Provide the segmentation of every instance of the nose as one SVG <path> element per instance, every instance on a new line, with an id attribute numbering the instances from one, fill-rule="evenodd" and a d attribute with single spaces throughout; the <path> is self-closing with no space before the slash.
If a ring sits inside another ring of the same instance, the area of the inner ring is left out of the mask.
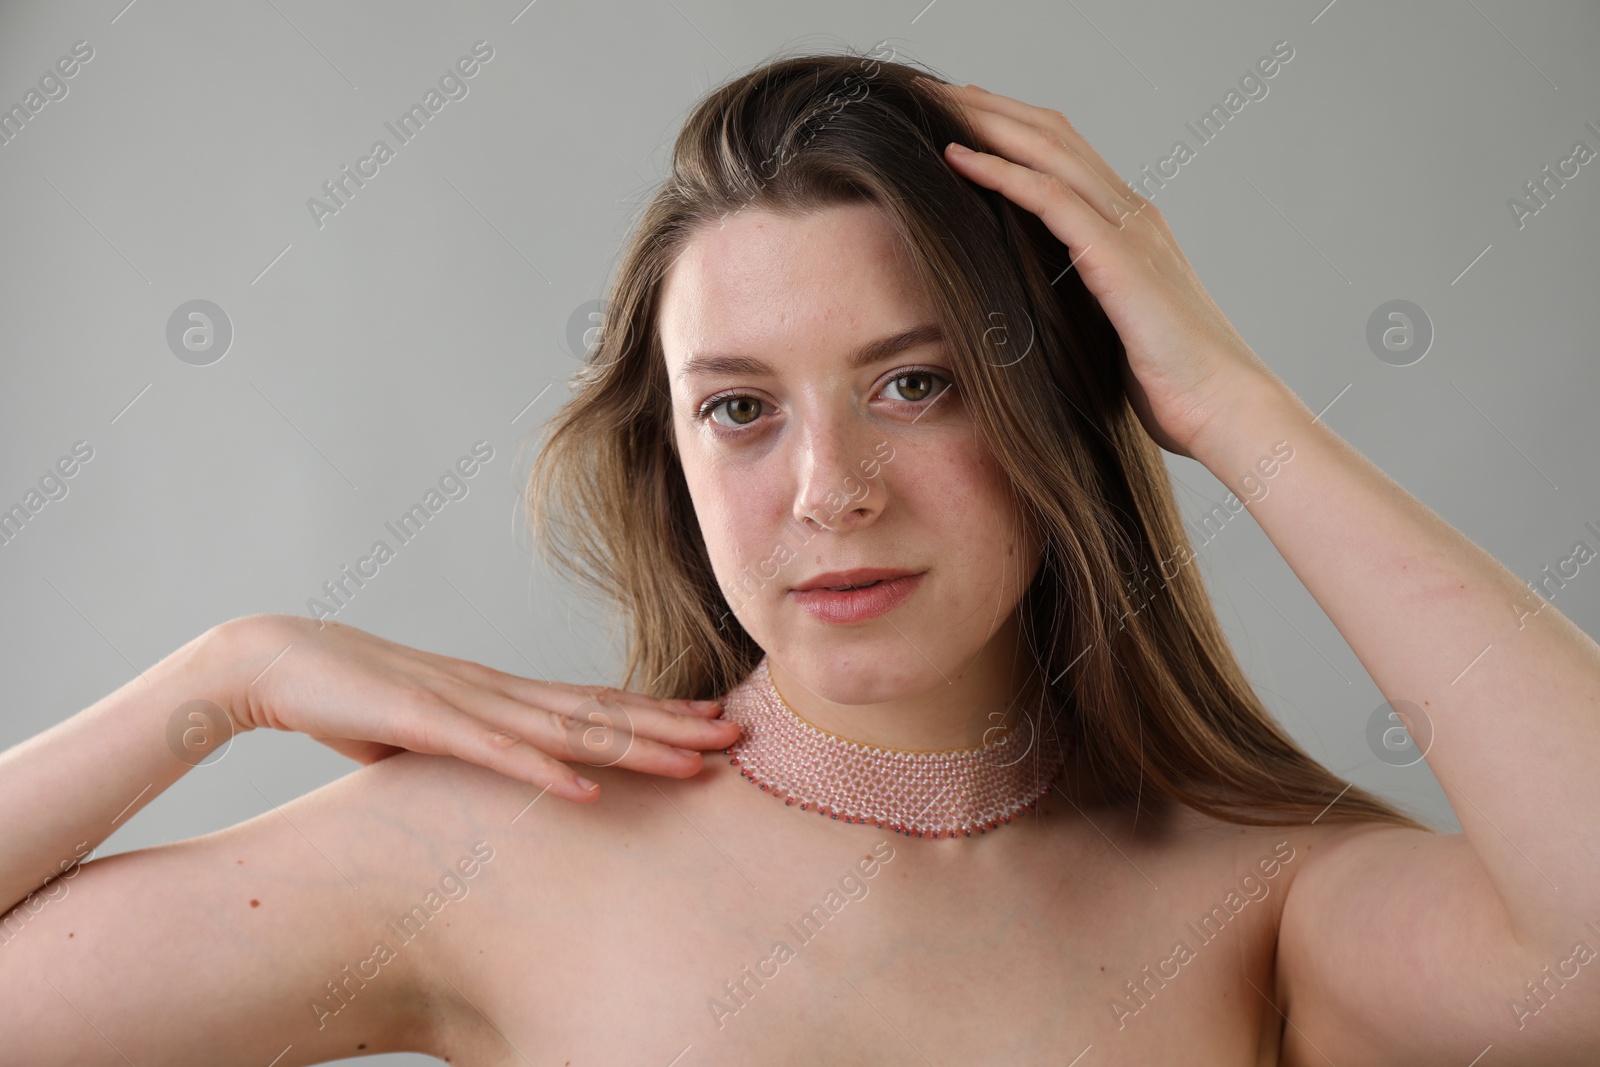
<path id="1" fill-rule="evenodd" d="M 815 528 L 840 531 L 870 524 L 886 503 L 886 490 L 874 459 L 875 431 L 848 415 L 818 413 L 806 419 L 797 445 L 797 480 L 793 516 L 797 522 Z"/>

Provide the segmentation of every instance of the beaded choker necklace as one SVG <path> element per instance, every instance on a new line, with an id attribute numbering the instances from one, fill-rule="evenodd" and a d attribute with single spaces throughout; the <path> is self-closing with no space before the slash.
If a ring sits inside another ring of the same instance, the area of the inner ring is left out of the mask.
<path id="1" fill-rule="evenodd" d="M 723 717 L 739 723 L 742 737 L 725 751 L 744 777 L 791 805 L 845 822 L 868 823 L 916 837 L 934 838 L 983 833 L 1009 822 L 1014 815 L 1034 808 L 1054 782 L 1066 759 L 1062 745 L 1029 745 L 1035 732 L 1005 732 L 999 740 L 969 748 L 929 751 L 890 749 L 849 740 L 818 728 L 795 713 L 776 690 L 764 655 L 747 679 L 728 692 L 723 701 Z"/>

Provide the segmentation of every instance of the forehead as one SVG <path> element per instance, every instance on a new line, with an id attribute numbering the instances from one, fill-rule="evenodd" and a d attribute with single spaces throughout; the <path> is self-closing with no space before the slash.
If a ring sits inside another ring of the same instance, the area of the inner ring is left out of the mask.
<path id="1" fill-rule="evenodd" d="M 864 336 L 927 318 L 927 302 L 901 237 L 880 210 L 868 204 L 830 206 L 797 218 L 749 208 L 696 231 L 663 281 L 660 320 L 662 347 L 670 370 L 694 353 L 708 349 L 782 349 L 801 339 L 826 344 L 838 339 L 842 348 L 859 344 Z"/>

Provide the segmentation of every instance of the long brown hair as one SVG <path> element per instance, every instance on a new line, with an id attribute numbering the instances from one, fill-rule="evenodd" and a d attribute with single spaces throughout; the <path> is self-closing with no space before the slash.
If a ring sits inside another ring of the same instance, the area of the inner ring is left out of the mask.
<path id="1" fill-rule="evenodd" d="M 600 334 L 572 382 L 573 394 L 552 419 L 527 483 L 526 512 L 544 556 L 619 606 L 629 628 L 624 685 L 657 696 L 715 698 L 745 678 L 764 653 L 733 615 L 712 570 L 675 448 L 669 388 L 657 328 L 662 277 L 695 231 L 747 206 L 794 217 L 839 204 L 876 204 L 904 239 L 944 334 L 957 383 L 976 426 L 1009 479 L 1021 513 L 1044 547 L 1042 562 L 1018 609 L 1030 652 L 1056 713 L 1050 726 L 1069 732 L 1102 797 L 1148 802 L 1159 794 L 1224 821 L 1256 825 L 1371 820 L 1430 829 L 1333 774 L 1297 746 L 1265 709 L 1233 656 L 1196 567 L 1171 562 L 1193 559 L 1160 449 L 1143 429 L 1125 393 L 1123 344 L 1070 262 L 1069 251 L 1034 214 L 954 173 L 941 156 L 946 142 L 981 145 L 965 118 L 911 80 L 921 71 L 873 52 L 778 57 L 710 92 L 692 111 L 675 142 L 670 173 L 643 211 L 610 285 Z"/>

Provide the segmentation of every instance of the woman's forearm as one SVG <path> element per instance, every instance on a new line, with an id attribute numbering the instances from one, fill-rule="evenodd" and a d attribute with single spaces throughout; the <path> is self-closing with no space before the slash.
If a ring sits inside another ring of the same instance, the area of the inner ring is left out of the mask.
<path id="1" fill-rule="evenodd" d="M 114 692 L 70 718 L 0 754 L 0 819 L 5 825 L 0 843 L 0 946 L 18 933 L 25 907 L 38 905 L 26 898 L 50 879 L 72 876 L 94 848 L 189 769 L 228 741 L 232 719 L 217 720 L 216 711 L 229 705 L 229 665 L 236 653 L 237 629 L 225 623 L 189 642 Z"/>
<path id="2" fill-rule="evenodd" d="M 1195 456 L 1240 498 L 1345 639 L 1388 701 L 1414 703 L 1431 722 L 1432 738 L 1426 757 L 1525 944 L 1567 937 L 1575 917 L 1600 916 L 1600 854 L 1593 831 L 1600 806 L 1600 777 L 1593 768 L 1600 751 L 1600 646 L 1487 553 L 1408 493 L 1321 422 L 1280 382 L 1261 382 L 1245 390 Z M 1371 710 L 1350 693 L 1346 713 L 1363 719 Z M 1293 451 L 1287 461 L 1274 451 L 1280 441 Z"/>

